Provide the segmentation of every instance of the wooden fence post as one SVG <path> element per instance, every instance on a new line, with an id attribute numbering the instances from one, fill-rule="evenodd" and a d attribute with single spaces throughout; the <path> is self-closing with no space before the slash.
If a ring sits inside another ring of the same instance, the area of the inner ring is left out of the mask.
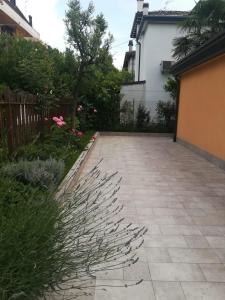
<path id="1" fill-rule="evenodd" d="M 6 91 L 7 110 L 7 125 L 8 129 L 7 132 L 7 136 L 8 150 L 9 154 L 12 154 L 14 149 L 14 135 L 13 137 L 14 132 L 13 132 L 14 130 L 12 106 L 11 102 L 12 100 L 11 94 L 9 90 Z"/>

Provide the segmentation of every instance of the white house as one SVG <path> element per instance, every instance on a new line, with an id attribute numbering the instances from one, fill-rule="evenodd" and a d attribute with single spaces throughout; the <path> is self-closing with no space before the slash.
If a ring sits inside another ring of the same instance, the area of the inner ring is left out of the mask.
<path id="1" fill-rule="evenodd" d="M 27 19 L 21 11 L 16 4 L 16 0 L 0 0 L 0 34 L 3 33 L 7 33 L 12 35 L 19 36 L 30 39 L 35 40 L 39 40 L 40 36 L 38 32 L 33 28 L 32 19 L 31 15 L 27 21 Z"/>
<path id="2" fill-rule="evenodd" d="M 156 106 L 159 100 L 166 101 L 169 99 L 169 94 L 165 92 L 164 87 L 165 84 L 169 75 L 169 70 L 174 60 L 172 56 L 173 44 L 173 40 L 182 34 L 179 28 L 179 24 L 187 17 L 188 12 L 180 11 L 149 11 L 149 4 L 144 2 L 144 0 L 137 0 L 137 12 L 135 15 L 130 37 L 136 41 L 136 51 L 133 51 L 132 46 L 132 40 L 129 44 L 129 52 L 125 54 L 124 69 L 131 71 L 131 65 L 134 64 L 134 82 L 122 86 L 121 92 L 124 96 L 122 100 L 132 102 L 136 112 L 140 103 L 145 105 L 146 109 L 150 109 L 151 117 L 155 117 L 155 112 Z"/>

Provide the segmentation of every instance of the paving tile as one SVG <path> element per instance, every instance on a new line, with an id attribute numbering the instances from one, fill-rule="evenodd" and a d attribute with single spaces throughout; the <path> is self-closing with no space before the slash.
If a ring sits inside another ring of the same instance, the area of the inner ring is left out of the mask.
<path id="1" fill-rule="evenodd" d="M 206 236 L 206 238 L 208 242 L 212 248 L 225 248 L 225 237 L 215 236 Z"/>
<path id="2" fill-rule="evenodd" d="M 206 211 L 200 208 L 191 208 L 189 209 L 185 209 L 186 213 L 190 216 L 199 217 L 205 216 L 208 214 L 205 212 Z"/>
<path id="3" fill-rule="evenodd" d="M 222 236 L 224 235 L 223 230 L 222 232 L 219 226 L 198 226 L 199 229 L 204 236 Z"/>
<path id="4" fill-rule="evenodd" d="M 131 222 L 137 225 L 145 225 L 149 230 L 145 237 L 144 248 L 137 250 L 140 259 L 139 263 L 132 272 L 124 271 L 123 278 L 130 279 L 129 283 L 134 284 L 141 273 L 146 280 L 143 284 L 126 289 L 106 287 L 107 293 L 97 288 L 95 300 L 205 300 L 225 300 L 225 284 L 212 282 L 206 284 L 205 280 L 223 280 L 223 271 L 225 259 L 225 174 L 221 170 L 184 147 L 173 143 L 167 138 L 132 137 L 118 136 L 104 136 L 99 139 L 84 168 L 83 173 L 96 164 L 100 158 L 104 158 L 101 168 L 106 171 L 118 171 L 124 177 L 118 197 L 120 202 L 125 208 L 121 215 L 127 217 L 127 222 Z M 121 274 L 105 274 L 97 281 L 107 286 L 124 286 L 127 282 L 121 279 Z M 154 280 L 155 297 L 153 290 L 147 265 Z M 182 292 L 182 288 L 185 293 L 186 299 Z"/>
<path id="5" fill-rule="evenodd" d="M 204 236 L 200 236 L 197 235 L 193 236 L 186 236 L 184 237 L 190 249 L 191 248 L 201 248 L 199 249 L 204 248 L 202 249 L 208 248 L 210 247 L 208 242 Z"/>
<path id="6" fill-rule="evenodd" d="M 148 261 L 151 262 L 172 262 L 171 258 L 169 254 L 168 249 L 164 248 L 145 248 L 146 256 Z"/>
<path id="7" fill-rule="evenodd" d="M 201 282 L 195 283 L 184 282 L 180 284 L 182 287 L 187 300 L 224 300 L 225 298 L 225 284 L 215 283 L 210 283 L 206 282 L 206 283 Z"/>
<path id="8" fill-rule="evenodd" d="M 187 248 L 188 246 L 183 236 L 161 236 L 163 235 L 159 236 L 155 235 L 156 236 L 146 236 L 145 241 L 145 247 L 150 248 L 158 247 L 159 248 L 180 247 L 183 248 Z"/>
<path id="9" fill-rule="evenodd" d="M 123 278 L 123 270 L 121 269 L 115 269 L 117 270 L 101 271 L 97 272 L 96 274 L 96 278 L 99 279 L 111 280 L 115 279 L 115 280 L 119 279 L 117 280 L 122 280 Z"/>
<path id="10" fill-rule="evenodd" d="M 212 282 L 224 282 L 225 284 L 225 266 L 222 264 L 200 264 L 200 267 L 203 273 L 206 278 L 207 281 Z"/>
<path id="11" fill-rule="evenodd" d="M 149 225 L 161 225 L 159 224 L 166 225 L 172 225 L 176 224 L 175 220 L 173 216 L 139 216 L 138 218 L 140 223 L 142 224 Z"/>
<path id="12" fill-rule="evenodd" d="M 97 280 L 96 285 L 99 288 L 96 288 L 95 295 L 95 300 L 155 300 L 155 297 L 153 289 L 152 284 L 150 281 L 142 282 L 139 286 L 138 284 L 137 286 L 135 281 L 111 281 Z M 127 284 L 128 285 L 134 285 L 130 287 L 123 287 Z"/>
<path id="13" fill-rule="evenodd" d="M 137 215 L 144 216 L 153 216 L 153 209 L 151 208 L 139 208 L 137 205 Z"/>
<path id="14" fill-rule="evenodd" d="M 131 281 L 137 281 L 141 280 L 141 279 L 145 281 L 149 281 L 150 279 L 150 274 L 149 267 L 147 262 L 137 262 L 137 263 L 131 266 L 130 267 L 123 270 L 124 274 L 124 280 Z"/>
<path id="15" fill-rule="evenodd" d="M 219 216 L 209 215 L 205 217 L 192 217 L 193 221 L 196 225 L 207 225 L 216 226 L 225 225 L 225 218 L 223 216 Z"/>
<path id="16" fill-rule="evenodd" d="M 168 251 L 170 256 L 172 260 L 172 262 L 185 263 L 219 263 L 220 261 L 218 257 L 215 252 L 211 249 L 195 249 L 169 248 Z"/>
<path id="17" fill-rule="evenodd" d="M 225 263 L 225 249 L 214 249 L 215 253 L 217 254 L 219 258 L 222 263 Z"/>
<path id="18" fill-rule="evenodd" d="M 174 224 L 179 225 L 194 225 L 192 218 L 188 216 L 173 216 L 174 222 Z"/>
<path id="19" fill-rule="evenodd" d="M 154 224 L 147 226 L 148 232 L 147 231 L 146 236 L 151 235 L 161 235 L 161 233 L 160 226 L 155 224 Z"/>
<path id="20" fill-rule="evenodd" d="M 136 200 L 137 207 L 143 208 L 147 207 L 148 208 L 183 208 L 183 206 L 179 201 L 169 200 L 165 196 L 162 200 L 162 197 L 158 196 L 154 196 L 156 197 L 151 197 L 150 199 L 138 201 Z"/>
<path id="21" fill-rule="evenodd" d="M 149 263 L 150 271 L 152 280 L 155 281 L 205 281 L 205 278 L 200 268 L 197 264 L 196 264 L 174 263 Z"/>
<path id="22" fill-rule="evenodd" d="M 160 225 L 160 229 L 162 233 L 162 234 L 169 235 L 201 235 L 201 233 L 197 226 L 178 225 L 177 225 Z"/>
<path id="23" fill-rule="evenodd" d="M 187 214 L 184 209 L 174 208 L 153 208 L 153 213 L 157 216 L 186 216 Z"/>
<path id="24" fill-rule="evenodd" d="M 153 281 L 153 285 L 155 293 L 156 299 L 157 300 L 186 300 L 182 289 L 180 283 L 176 282 L 167 282 Z"/>

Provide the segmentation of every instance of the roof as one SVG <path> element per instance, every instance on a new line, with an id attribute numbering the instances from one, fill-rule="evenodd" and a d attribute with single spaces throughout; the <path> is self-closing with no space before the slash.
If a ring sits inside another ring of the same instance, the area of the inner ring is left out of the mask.
<path id="1" fill-rule="evenodd" d="M 15 12 L 29 24 L 29 22 L 21 11 L 18 7 L 19 6 L 15 6 L 8 0 L 4 0 Z"/>
<path id="2" fill-rule="evenodd" d="M 123 67 L 123 69 L 128 69 L 129 60 L 132 58 L 135 58 L 136 54 L 136 51 L 130 51 L 132 52 L 127 52 L 125 53 L 125 57 Z"/>
<path id="3" fill-rule="evenodd" d="M 188 55 L 183 59 L 179 61 L 175 64 L 173 66 L 171 69 L 172 74 L 176 76 L 180 75 L 188 71 L 201 64 L 219 56 L 220 55 L 225 54 L 225 31 L 217 35 Z"/>
<path id="4" fill-rule="evenodd" d="M 130 37 L 133 38 L 138 38 L 143 27 L 145 21 L 160 23 L 175 23 L 180 22 L 185 20 L 189 13 L 188 11 L 175 11 L 159 10 L 157 11 L 150 11 L 147 15 L 143 15 L 143 12 L 137 12 L 135 15 Z M 137 26 L 140 25 L 139 32 L 137 32 Z"/>
<path id="5" fill-rule="evenodd" d="M 151 13 L 151 10 L 148 14 L 148 15 L 153 16 L 186 16 L 190 13 L 187 11 L 169 11 L 163 10 L 160 10 L 156 11 L 152 11 Z"/>

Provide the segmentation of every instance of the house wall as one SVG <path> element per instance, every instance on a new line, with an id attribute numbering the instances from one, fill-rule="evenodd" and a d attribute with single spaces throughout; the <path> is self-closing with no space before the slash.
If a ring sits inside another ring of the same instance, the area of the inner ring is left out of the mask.
<path id="1" fill-rule="evenodd" d="M 10 24 L 16 25 L 17 29 L 17 33 L 18 33 L 24 37 L 31 37 L 37 40 L 41 39 L 40 38 L 40 36 L 38 32 L 32 27 L 19 15 L 5 2 L 3 1 L 4 2 L 0 3 L 0 13 L 6 17 L 4 18 L 11 20 Z M 1 24 L 5 24 L 5 23 L 0 21 Z"/>
<path id="2" fill-rule="evenodd" d="M 225 55 L 223 55 L 202 65 L 182 75 L 181 79 L 180 100 L 178 122 L 178 128 L 177 137 L 183 141 L 195 146 L 216 158 L 225 161 Z"/>
<path id="3" fill-rule="evenodd" d="M 121 107 L 126 100 L 134 105 L 134 115 L 135 117 L 139 104 L 143 104 L 145 99 L 144 100 L 145 94 L 145 84 L 143 83 L 141 84 L 135 84 L 123 85 L 121 88 L 122 101 L 121 102 Z"/>
<path id="4" fill-rule="evenodd" d="M 170 74 L 162 74 L 160 65 L 162 60 L 174 61 L 174 59 L 172 56 L 173 44 L 173 40 L 181 34 L 177 24 L 160 24 L 150 23 L 146 28 L 143 36 L 142 34 L 141 42 L 142 46 L 141 53 L 141 57 L 140 80 L 146 80 L 145 101 L 147 108 L 150 108 L 152 117 L 156 116 L 155 115 L 155 109 L 157 104 L 159 100 L 166 101 L 170 99 L 170 95 L 164 91 L 164 86 Z M 138 59 L 135 60 L 138 62 Z"/>

